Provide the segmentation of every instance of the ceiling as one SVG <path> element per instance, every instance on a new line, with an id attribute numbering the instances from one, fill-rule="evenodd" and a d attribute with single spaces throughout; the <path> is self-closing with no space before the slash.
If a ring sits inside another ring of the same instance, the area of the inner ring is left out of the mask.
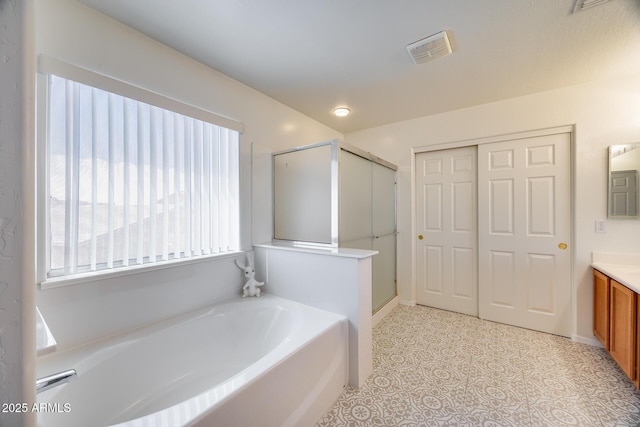
<path id="1" fill-rule="evenodd" d="M 612 0 L 596 7 L 574 13 L 574 0 L 182 0 L 77 0 L 209 66 L 343 133 L 586 82 L 640 73 L 640 0 Z M 447 29 L 454 54 L 420 65 L 414 65 L 405 45 Z M 332 110 L 341 105 L 350 106 L 353 114 L 344 118 L 333 117 Z"/>

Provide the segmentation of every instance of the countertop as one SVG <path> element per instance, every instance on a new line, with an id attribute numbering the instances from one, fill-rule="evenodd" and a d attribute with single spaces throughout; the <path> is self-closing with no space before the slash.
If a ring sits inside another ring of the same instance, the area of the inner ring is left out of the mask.
<path id="1" fill-rule="evenodd" d="M 640 254 L 624 254 L 598 253 L 594 252 L 592 256 L 592 261 L 591 266 L 606 275 L 637 293 L 640 293 Z"/>
<path id="2" fill-rule="evenodd" d="M 255 247 L 288 251 L 300 252 L 321 255 L 337 256 L 338 257 L 362 259 L 371 257 L 379 253 L 378 251 L 372 250 L 345 248 L 341 247 L 339 248 L 315 246 L 295 245 L 284 243 L 269 242 L 265 243 L 254 244 Z"/>

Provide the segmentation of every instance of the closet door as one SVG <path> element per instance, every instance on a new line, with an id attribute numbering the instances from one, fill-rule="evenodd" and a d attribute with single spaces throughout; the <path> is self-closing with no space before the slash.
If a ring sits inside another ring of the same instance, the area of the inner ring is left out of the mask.
<path id="1" fill-rule="evenodd" d="M 481 318 L 559 335 L 571 336 L 571 243 L 570 132 L 479 145 L 478 150 L 479 297 L 479 313 Z"/>
<path id="2" fill-rule="evenodd" d="M 416 161 L 417 257 L 416 262 L 417 292 L 416 296 L 418 304 L 474 315 L 478 314 L 477 256 L 476 147 L 464 147 L 454 149 L 426 152 L 416 155 Z"/>

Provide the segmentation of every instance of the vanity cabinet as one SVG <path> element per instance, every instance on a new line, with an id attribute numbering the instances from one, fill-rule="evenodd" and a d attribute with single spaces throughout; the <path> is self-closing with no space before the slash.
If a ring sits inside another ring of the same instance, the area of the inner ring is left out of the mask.
<path id="1" fill-rule="evenodd" d="M 636 308 L 637 296 L 635 292 L 614 280 L 610 280 L 610 344 L 609 351 L 612 357 L 618 364 L 623 371 L 633 380 L 635 380 L 636 354 L 636 323 L 637 319 Z"/>
<path id="2" fill-rule="evenodd" d="M 594 290 L 593 303 L 594 307 L 593 312 L 593 332 L 607 350 L 610 348 L 609 343 L 610 334 L 609 333 L 609 322 L 610 290 L 610 279 L 599 271 L 594 269 Z"/>
<path id="3" fill-rule="evenodd" d="M 640 320 L 640 313 L 638 309 L 640 302 L 640 295 L 617 281 L 594 269 L 594 290 L 593 333 L 601 342 L 626 375 L 638 386 L 640 385 L 637 375 L 640 370 L 640 340 L 638 336 Z"/>
<path id="4" fill-rule="evenodd" d="M 640 295 L 636 293 L 636 341 L 635 356 L 636 354 L 635 361 L 635 368 L 636 376 L 634 382 L 637 388 L 640 388 L 640 335 L 640 327 L 637 325 L 640 325 Z"/>

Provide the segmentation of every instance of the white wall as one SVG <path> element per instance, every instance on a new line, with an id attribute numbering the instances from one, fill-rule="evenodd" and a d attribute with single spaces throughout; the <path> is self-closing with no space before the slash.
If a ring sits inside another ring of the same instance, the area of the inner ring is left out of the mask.
<path id="1" fill-rule="evenodd" d="M 36 4 L 36 52 L 82 67 L 243 122 L 245 131 L 241 136 L 241 176 L 242 244 L 245 249 L 250 248 L 252 242 L 271 240 L 271 151 L 341 137 L 339 133 L 251 89 L 72 0 L 39 0 Z M 37 304 L 62 349 L 120 331 L 193 309 L 240 292 L 242 276 L 230 257 L 218 260 L 53 289 L 37 291 Z M 252 186 L 255 197 L 251 199 Z"/>
<path id="2" fill-rule="evenodd" d="M 8 0 L 0 2 L 0 27 L 2 36 L 0 40 L 0 244 L 0 403 L 22 403 L 31 404 L 35 398 L 35 312 L 33 308 L 35 288 L 25 286 L 33 279 L 32 268 L 33 252 L 31 235 L 24 223 L 33 217 L 27 212 L 31 204 L 30 193 L 22 166 L 33 153 L 29 148 L 29 141 L 33 139 L 34 118 L 32 104 L 34 83 L 32 79 L 23 79 L 23 75 L 33 75 L 33 5 L 31 1 Z M 34 422 L 35 416 L 31 412 L 22 413 L 3 406 L 0 416 L 0 425 L 7 427 L 29 425 Z"/>
<path id="3" fill-rule="evenodd" d="M 640 221 L 607 221 L 607 234 L 595 234 L 595 219 L 607 219 L 607 185 L 608 145 L 640 142 L 640 75 L 624 79 L 571 87 L 459 110 L 346 134 L 345 142 L 358 146 L 399 165 L 398 182 L 398 286 L 401 301 L 414 302 L 414 269 L 411 176 L 412 148 L 417 147 L 566 125 L 575 125 L 575 149 L 573 153 L 575 180 L 575 195 L 574 278 L 575 332 L 578 337 L 592 339 L 592 282 L 589 264 L 592 251 L 616 251 L 640 253 L 640 239 L 629 236 L 640 236 Z"/>

